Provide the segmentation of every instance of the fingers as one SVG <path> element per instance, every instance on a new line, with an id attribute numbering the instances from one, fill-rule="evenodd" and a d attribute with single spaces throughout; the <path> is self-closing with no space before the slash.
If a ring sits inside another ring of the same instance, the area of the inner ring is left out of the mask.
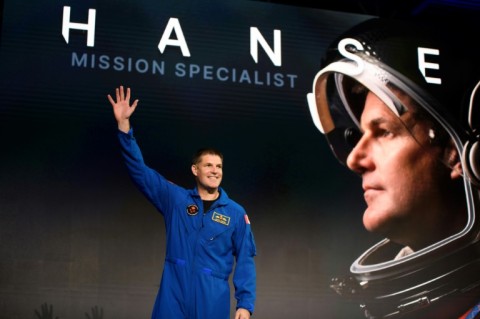
<path id="1" fill-rule="evenodd" d="M 130 99 L 130 88 L 127 88 L 126 98 L 125 98 L 128 103 Z M 120 88 L 123 89 L 123 87 Z"/>
<path id="2" fill-rule="evenodd" d="M 114 100 L 113 99 L 110 94 L 107 96 L 107 97 L 112 106 L 112 108 L 115 104 Z"/>
<path id="3" fill-rule="evenodd" d="M 116 99 L 117 103 L 122 102 L 124 99 L 124 90 L 123 86 L 120 86 L 120 88 L 116 88 L 115 91 L 116 95 Z"/>
<path id="4" fill-rule="evenodd" d="M 235 319 L 250 319 L 250 312 L 247 310 L 242 308 L 238 308 L 235 315 Z"/>
<path id="5" fill-rule="evenodd" d="M 115 89 L 115 96 L 116 100 L 113 99 L 111 95 L 107 95 L 107 97 L 109 101 L 112 105 L 113 106 L 117 103 L 124 102 L 125 100 L 128 104 L 131 97 L 131 91 L 129 87 L 126 89 L 126 93 L 125 95 L 125 90 L 123 86 L 119 86 L 121 87 Z M 138 100 L 135 100 L 133 104 L 132 103 L 132 107 L 136 107 Z"/>
<path id="6" fill-rule="evenodd" d="M 133 103 L 131 107 L 135 109 L 136 108 L 139 101 L 137 98 Z"/>
<path id="7" fill-rule="evenodd" d="M 122 86 L 120 86 L 120 100 L 118 101 L 123 101 L 125 97 L 124 91 L 124 87 Z"/>

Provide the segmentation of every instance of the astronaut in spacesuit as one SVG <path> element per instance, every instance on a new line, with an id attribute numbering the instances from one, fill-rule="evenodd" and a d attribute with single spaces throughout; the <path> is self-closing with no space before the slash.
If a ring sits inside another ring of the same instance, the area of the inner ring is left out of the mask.
<path id="1" fill-rule="evenodd" d="M 385 239 L 368 249 L 354 261 L 347 276 L 333 279 L 332 286 L 338 293 L 358 302 L 367 318 L 471 319 L 480 317 L 480 203 L 479 199 L 480 173 L 480 73 L 478 53 L 472 49 L 472 40 L 460 33 L 453 34 L 420 22 L 371 19 L 352 28 L 339 37 L 329 49 L 313 84 L 313 92 L 307 95 L 313 121 L 326 138 L 338 160 L 361 177 L 366 208 L 363 214 L 363 225 L 369 231 L 384 235 Z"/>

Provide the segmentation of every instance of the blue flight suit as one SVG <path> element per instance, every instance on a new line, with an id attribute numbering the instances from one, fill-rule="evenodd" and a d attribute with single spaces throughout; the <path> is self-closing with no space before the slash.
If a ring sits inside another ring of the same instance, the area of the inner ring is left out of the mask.
<path id="1" fill-rule="evenodd" d="M 134 182 L 140 190 L 164 217 L 166 232 L 166 255 L 161 282 L 151 319 L 228 319 L 230 315 L 230 289 L 228 280 L 236 260 L 233 281 L 238 308 L 244 308 L 253 313 L 256 296 L 256 273 L 254 259 L 256 248 L 249 221 L 244 208 L 229 198 L 224 190 L 220 188 L 220 195 L 208 211 L 203 212 L 203 204 L 196 188 L 188 190 L 170 182 L 157 172 L 146 166 L 131 128 L 128 134 L 119 131 L 118 135 L 124 159 L 130 175 Z"/>

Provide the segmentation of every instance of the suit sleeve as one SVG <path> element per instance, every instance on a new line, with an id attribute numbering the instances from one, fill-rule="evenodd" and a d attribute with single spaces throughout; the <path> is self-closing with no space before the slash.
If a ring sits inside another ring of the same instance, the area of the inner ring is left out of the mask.
<path id="1" fill-rule="evenodd" d="M 256 271 L 254 258 L 256 255 L 256 247 L 254 238 L 250 223 L 247 214 L 243 211 L 242 219 L 238 224 L 234 234 L 236 263 L 233 279 L 233 283 L 235 288 L 235 297 L 237 301 L 237 308 L 243 308 L 248 310 L 253 314 L 256 297 Z"/>
<path id="2" fill-rule="evenodd" d="M 133 130 L 131 128 L 128 134 L 118 130 L 118 136 L 121 148 L 121 152 L 130 177 L 136 186 L 157 209 L 164 215 L 164 213 L 169 211 L 168 207 L 170 200 L 171 191 L 174 185 L 168 181 L 160 174 L 146 165 L 139 147 L 133 134 Z"/>

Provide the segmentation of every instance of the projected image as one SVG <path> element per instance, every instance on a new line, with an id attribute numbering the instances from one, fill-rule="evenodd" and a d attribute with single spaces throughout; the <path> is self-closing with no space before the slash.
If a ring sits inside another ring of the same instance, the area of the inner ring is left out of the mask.
<path id="1" fill-rule="evenodd" d="M 478 207 L 479 201 L 478 148 L 478 119 L 480 76 L 478 59 L 451 28 L 444 31 L 431 25 L 375 19 L 357 25 L 334 42 L 328 58 L 315 77 L 313 93 L 308 95 L 312 117 L 317 127 L 325 136 L 338 160 L 361 177 L 364 202 L 363 224 L 367 231 L 381 234 L 386 237 L 359 256 L 351 265 L 349 277 L 336 279 L 331 286 L 341 295 L 357 301 L 362 307 L 367 318 L 476 318 L 480 296 L 478 265 Z"/>

